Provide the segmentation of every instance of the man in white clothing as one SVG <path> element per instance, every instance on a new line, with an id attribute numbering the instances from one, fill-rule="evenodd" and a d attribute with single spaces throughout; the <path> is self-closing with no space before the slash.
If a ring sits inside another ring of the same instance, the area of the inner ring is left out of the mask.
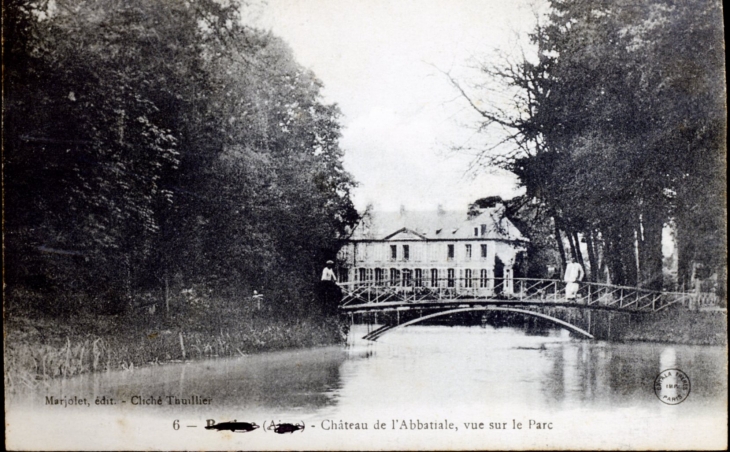
<path id="1" fill-rule="evenodd" d="M 322 274 L 321 281 L 331 281 L 336 283 L 337 282 L 337 278 L 332 268 L 334 264 L 334 262 L 330 260 L 328 260 Z"/>
<path id="2" fill-rule="evenodd" d="M 566 283 L 566 300 L 575 300 L 579 287 L 578 281 L 581 281 L 585 275 L 584 271 L 581 265 L 575 261 L 574 257 L 570 257 L 565 271 L 564 280 Z"/>

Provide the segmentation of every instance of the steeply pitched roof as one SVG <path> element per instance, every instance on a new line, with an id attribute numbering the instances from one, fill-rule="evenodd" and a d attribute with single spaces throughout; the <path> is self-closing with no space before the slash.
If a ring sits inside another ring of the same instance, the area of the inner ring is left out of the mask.
<path id="1" fill-rule="evenodd" d="M 478 228 L 479 238 L 528 241 L 514 225 L 511 221 L 503 216 L 503 206 L 498 206 L 493 208 L 485 209 L 477 216 L 469 220 L 466 211 L 428 211 L 372 212 L 366 216 L 356 228 L 351 239 L 356 240 L 384 240 L 392 238 L 402 232 L 416 233 L 413 238 L 420 237 L 426 239 L 462 239 L 475 238 L 474 228 Z M 485 233 L 482 235 L 482 225 L 485 225 Z"/>

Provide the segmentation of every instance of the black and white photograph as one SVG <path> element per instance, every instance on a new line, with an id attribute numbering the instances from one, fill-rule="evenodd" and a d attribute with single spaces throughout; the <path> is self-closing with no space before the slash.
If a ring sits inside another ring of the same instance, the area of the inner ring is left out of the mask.
<path id="1" fill-rule="evenodd" d="M 728 450 L 727 249 L 727 105 L 723 2 L 712 0 L 3 0 L 2 65 L 3 300 L 5 448 L 12 451 L 112 450 Z"/>

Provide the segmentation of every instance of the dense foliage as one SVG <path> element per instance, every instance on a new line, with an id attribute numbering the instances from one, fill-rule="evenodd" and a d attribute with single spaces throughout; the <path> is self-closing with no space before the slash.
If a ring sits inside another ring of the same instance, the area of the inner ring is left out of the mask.
<path id="1" fill-rule="evenodd" d="M 725 197 L 726 165 L 726 102 L 722 13 L 720 2 L 713 0 L 642 0 L 638 1 L 550 0 L 551 11 L 545 23 L 538 25 L 531 37 L 537 49 L 537 57 L 519 61 L 484 65 L 483 70 L 490 81 L 515 94 L 511 107 L 476 100 L 470 91 L 453 81 L 483 117 L 482 129 L 498 126 L 509 132 L 507 140 L 515 144 L 512 153 L 481 155 L 487 161 L 515 172 L 526 189 L 527 206 L 539 203 L 562 255 L 571 253 L 591 268 L 590 279 L 655 288 L 662 288 L 662 232 L 665 225 L 673 224 L 679 253 L 679 285 L 687 285 L 694 271 L 704 267 L 705 277 L 716 271 L 723 278 L 726 255 Z"/>
<path id="2" fill-rule="evenodd" d="M 241 297 L 262 290 L 272 304 L 291 314 L 310 307 L 316 275 L 323 262 L 335 255 L 345 228 L 358 219 L 348 194 L 354 182 L 341 166 L 339 111 L 321 100 L 321 83 L 307 70 L 297 65 L 285 43 L 270 34 L 241 24 L 241 7 L 210 0 L 7 0 L 4 5 L 4 104 L 5 274 L 8 294 L 22 288 L 45 294 L 42 304 L 57 312 L 107 306 L 120 310 L 143 295 L 156 297 L 193 286 L 225 296 Z"/>

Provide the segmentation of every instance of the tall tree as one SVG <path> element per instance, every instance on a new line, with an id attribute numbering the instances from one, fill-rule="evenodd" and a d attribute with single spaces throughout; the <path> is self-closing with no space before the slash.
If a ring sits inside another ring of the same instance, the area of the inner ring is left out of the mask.
<path id="1" fill-rule="evenodd" d="M 311 299 L 314 269 L 337 251 L 344 230 L 358 218 L 348 195 L 354 183 L 342 167 L 338 107 L 322 102 L 321 84 L 312 73 L 298 66 L 286 44 L 269 33 L 242 25 L 241 6 L 209 0 L 183 1 L 59 0 L 55 2 L 12 0 L 6 12 L 9 28 L 19 33 L 3 41 L 7 52 L 5 161 L 8 279 L 14 287 L 47 288 L 60 294 L 83 293 L 125 304 L 139 292 L 170 284 L 201 283 L 226 295 L 265 287 L 273 304 L 290 299 Z M 84 297 L 67 297 L 83 304 Z"/>
<path id="2" fill-rule="evenodd" d="M 605 249 L 589 251 L 592 271 L 600 255 L 605 256 L 612 282 L 656 288 L 662 287 L 662 264 L 661 243 L 663 226 L 673 219 L 681 223 L 680 231 L 697 221 L 705 225 L 705 239 L 716 245 L 724 242 L 723 209 L 719 201 L 724 172 L 717 163 L 724 158 L 724 106 L 722 26 L 719 2 L 711 0 L 680 2 L 669 0 L 644 0 L 637 3 L 576 0 L 553 0 L 546 24 L 538 26 L 532 36 L 538 58 L 510 64 L 485 65 L 485 75 L 517 91 L 515 108 L 506 111 L 493 105 L 478 109 L 484 119 L 482 126 L 499 125 L 510 131 L 507 140 L 515 144 L 514 152 L 491 156 L 491 162 L 513 170 L 527 189 L 527 195 L 544 202 L 559 227 L 571 241 L 577 255 L 576 232 Z M 717 265 L 723 246 L 715 246 L 704 260 Z M 712 186 L 701 196 L 689 187 Z M 689 239 L 678 233 L 680 251 Z M 697 211 L 705 212 L 708 217 L 698 220 Z"/>

